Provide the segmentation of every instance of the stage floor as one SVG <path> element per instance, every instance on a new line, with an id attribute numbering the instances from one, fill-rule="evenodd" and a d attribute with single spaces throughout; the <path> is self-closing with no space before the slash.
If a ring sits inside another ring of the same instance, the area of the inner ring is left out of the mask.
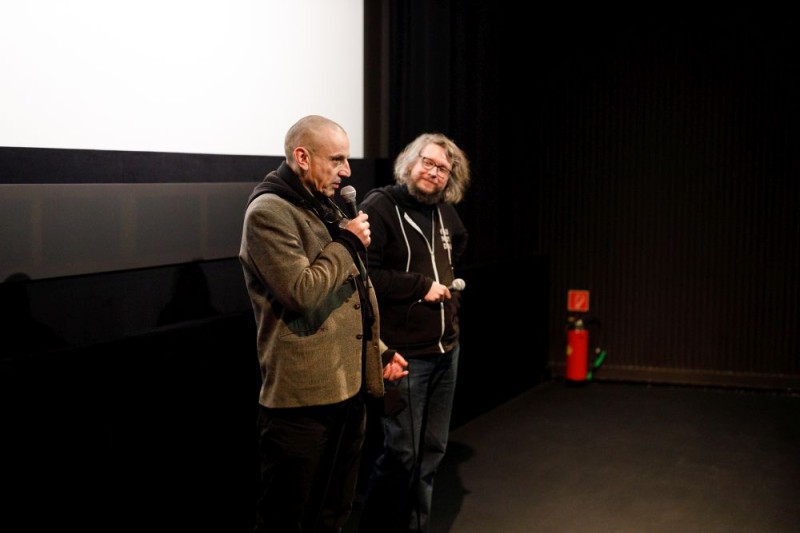
<path id="1" fill-rule="evenodd" d="M 605 382 L 593 382 L 577 387 L 556 381 L 537 386 L 495 409 L 455 429 L 435 487 L 431 533 L 480 533 L 683 532 L 796 532 L 800 521 L 800 394 Z M 345 531 L 357 531 L 357 510 Z"/>

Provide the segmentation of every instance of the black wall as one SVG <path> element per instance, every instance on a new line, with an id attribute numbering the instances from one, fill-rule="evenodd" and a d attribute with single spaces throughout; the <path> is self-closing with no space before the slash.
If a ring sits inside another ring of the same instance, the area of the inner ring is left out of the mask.
<path id="1" fill-rule="evenodd" d="M 2 361 L 0 372 L 0 393 L 3 427 L 2 464 L 5 504 L 1 523 L 18 532 L 60 528 L 69 523 L 83 531 L 145 531 L 158 524 L 175 531 L 206 529 L 221 531 L 246 531 L 251 529 L 255 475 L 255 400 L 258 388 L 258 368 L 252 348 L 255 333 L 251 315 L 237 315 L 174 324 L 149 333 L 90 345 Z"/>

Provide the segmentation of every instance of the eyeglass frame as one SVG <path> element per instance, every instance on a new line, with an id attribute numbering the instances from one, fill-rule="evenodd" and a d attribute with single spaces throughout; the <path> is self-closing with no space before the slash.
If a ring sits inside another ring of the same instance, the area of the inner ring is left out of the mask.
<path id="1" fill-rule="evenodd" d="M 437 169 L 436 177 L 448 178 L 452 172 L 452 169 L 439 165 L 437 165 L 435 161 L 427 157 L 422 155 L 421 152 L 417 155 L 421 158 L 421 163 L 423 167 L 427 172 L 435 168 Z"/>

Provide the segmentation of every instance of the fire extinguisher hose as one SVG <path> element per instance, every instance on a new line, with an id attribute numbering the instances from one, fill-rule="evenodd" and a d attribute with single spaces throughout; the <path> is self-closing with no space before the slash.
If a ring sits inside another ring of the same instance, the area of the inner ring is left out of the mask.
<path id="1" fill-rule="evenodd" d="M 607 354 L 606 350 L 602 350 L 598 355 L 593 364 L 587 375 L 587 380 L 591 380 L 593 376 L 594 371 L 599 368 L 602 364 Z"/>

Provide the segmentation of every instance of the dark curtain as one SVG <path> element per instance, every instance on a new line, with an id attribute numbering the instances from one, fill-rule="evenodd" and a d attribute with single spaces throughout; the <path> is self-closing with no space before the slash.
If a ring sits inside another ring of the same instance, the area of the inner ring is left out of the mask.
<path id="1" fill-rule="evenodd" d="M 412 139 L 425 131 L 439 131 L 451 137 L 464 149 L 471 161 L 473 181 L 466 198 L 458 207 L 470 231 L 470 243 L 465 260 L 466 264 L 495 263 L 512 257 L 534 253 L 537 223 L 532 205 L 536 203 L 535 182 L 522 152 L 535 133 L 530 125 L 531 108 L 520 108 L 517 102 L 518 94 L 529 99 L 534 92 L 536 83 L 522 80 L 533 76 L 526 46 L 518 48 L 520 18 L 491 2 L 477 1 L 449 1 L 419 2 L 414 0 L 390 2 L 389 91 L 389 156 L 391 160 Z M 514 220 L 521 216 L 525 221 Z"/>
<path id="2" fill-rule="evenodd" d="M 389 159 L 422 131 L 438 130 L 452 137 L 472 160 L 473 183 L 465 201 L 458 206 L 470 234 L 466 266 L 505 265 L 486 304 L 503 308 L 516 301 L 499 293 L 518 291 L 532 280 L 548 287 L 550 361 L 555 368 L 563 361 L 567 290 L 591 290 L 591 313 L 603 323 L 602 342 L 609 352 L 604 375 L 680 382 L 780 384 L 800 376 L 790 333 L 798 320 L 800 281 L 798 164 L 800 64 L 797 59 L 798 21 L 788 9 L 696 7 L 684 11 L 655 6 L 609 7 L 536 6 L 523 16 L 515 4 L 493 1 L 402 1 L 387 2 L 389 27 L 387 101 Z M 547 279 L 531 269 L 531 256 L 541 258 Z"/>

